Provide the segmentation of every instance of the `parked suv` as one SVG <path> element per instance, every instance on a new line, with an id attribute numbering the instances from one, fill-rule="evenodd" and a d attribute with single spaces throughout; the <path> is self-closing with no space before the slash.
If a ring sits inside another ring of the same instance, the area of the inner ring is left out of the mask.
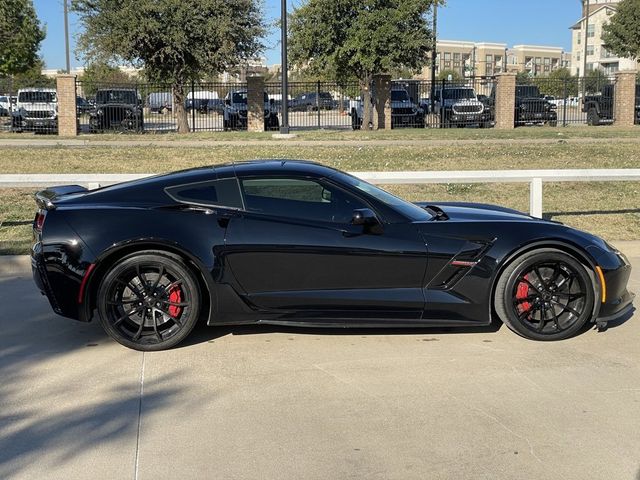
<path id="1" fill-rule="evenodd" d="M 101 89 L 96 92 L 96 104 L 95 109 L 90 115 L 90 131 L 97 132 L 111 129 L 123 131 L 131 131 L 142 132 L 144 128 L 144 124 L 142 102 L 135 89 L 129 89 L 120 88 L 116 89 Z"/>
<path id="2" fill-rule="evenodd" d="M 223 112 L 224 119 L 223 122 L 224 130 L 247 130 L 248 105 L 247 90 L 237 90 L 235 91 L 230 91 L 225 98 L 225 104 Z M 274 102 L 269 100 L 268 94 L 264 91 L 264 126 L 265 130 L 277 130 L 279 127 L 279 119 L 274 107 Z"/>
<path id="3" fill-rule="evenodd" d="M 425 111 L 413 101 L 406 89 L 402 88 L 393 88 L 391 91 L 391 124 L 392 128 L 411 127 L 424 128 L 425 124 Z M 355 130 L 362 128 L 364 112 L 363 98 L 353 104 L 351 108 L 352 128 Z M 372 103 L 374 98 L 375 92 L 372 95 Z M 373 113 L 373 105 L 372 107 L 372 115 Z M 371 118 L 368 122 L 372 122 Z"/>
<path id="4" fill-rule="evenodd" d="M 303 93 L 295 97 L 290 104 L 290 111 L 306 111 L 329 110 L 333 109 L 336 106 L 332 96 L 329 92 L 319 92 L 319 96 L 317 92 L 313 92 L 309 93 Z"/>
<path id="5" fill-rule="evenodd" d="M 465 86 L 447 86 L 435 90 L 434 105 L 433 113 L 440 117 L 443 128 L 473 126 L 477 125 L 481 128 L 487 128 L 492 126 L 491 108 L 479 100 L 473 88 Z"/>
<path id="6" fill-rule="evenodd" d="M 516 85 L 516 92 L 515 119 L 516 125 L 535 124 L 533 123 L 543 124 L 547 124 L 553 127 L 557 126 L 557 114 L 556 105 L 552 103 L 541 95 L 538 87 L 534 85 Z"/>
<path id="7" fill-rule="evenodd" d="M 26 88 L 18 91 L 18 96 L 16 105 L 14 109 L 11 113 L 12 119 L 12 130 L 16 132 L 28 131 L 54 133 L 58 132 L 58 107 L 56 90 L 51 88 Z"/>
<path id="8" fill-rule="evenodd" d="M 614 84 L 605 84 L 597 95 L 585 96 L 582 111 L 587 113 L 587 121 L 588 125 L 596 126 L 605 123 L 609 123 L 613 121 L 614 100 Z M 640 123 L 640 85 L 636 85 L 635 98 L 635 124 Z"/>

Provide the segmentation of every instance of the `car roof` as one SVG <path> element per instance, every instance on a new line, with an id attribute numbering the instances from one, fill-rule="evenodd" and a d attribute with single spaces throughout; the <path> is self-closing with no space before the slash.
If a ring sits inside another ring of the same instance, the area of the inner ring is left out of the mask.
<path id="1" fill-rule="evenodd" d="M 57 89 L 53 88 L 44 88 L 31 87 L 27 88 L 19 89 L 18 93 L 27 92 L 51 92 L 55 93 Z"/>

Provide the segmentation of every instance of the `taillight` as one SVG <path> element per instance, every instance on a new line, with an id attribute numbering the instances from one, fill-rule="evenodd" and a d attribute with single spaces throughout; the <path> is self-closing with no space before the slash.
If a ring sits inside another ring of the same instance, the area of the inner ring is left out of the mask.
<path id="1" fill-rule="evenodd" d="M 34 222 L 34 227 L 37 231 L 42 232 L 46 216 L 46 212 L 38 211 L 36 215 Z"/>

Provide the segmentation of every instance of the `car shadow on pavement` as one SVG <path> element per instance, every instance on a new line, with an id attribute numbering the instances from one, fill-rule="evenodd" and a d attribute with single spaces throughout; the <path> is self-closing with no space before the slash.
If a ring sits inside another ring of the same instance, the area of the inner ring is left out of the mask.
<path id="1" fill-rule="evenodd" d="M 371 336 L 406 336 L 425 335 L 429 336 L 438 335 L 483 333 L 493 334 L 498 332 L 502 326 L 502 322 L 495 322 L 488 326 L 470 327 L 415 327 L 401 328 L 387 327 L 371 328 L 351 327 L 345 328 L 329 327 L 284 326 L 263 324 L 228 326 L 208 326 L 201 322 L 186 340 L 175 348 L 182 348 L 209 342 L 230 335 L 255 335 L 279 333 L 315 336 L 360 336 L 364 335 Z"/>

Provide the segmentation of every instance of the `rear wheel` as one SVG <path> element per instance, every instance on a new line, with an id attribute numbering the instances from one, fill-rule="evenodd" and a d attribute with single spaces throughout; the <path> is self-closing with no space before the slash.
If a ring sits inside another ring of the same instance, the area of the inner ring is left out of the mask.
<path id="1" fill-rule="evenodd" d="M 587 118 L 587 124 L 591 126 L 599 126 L 600 124 L 600 117 L 596 109 L 591 107 L 588 111 Z"/>
<path id="2" fill-rule="evenodd" d="M 559 250 L 553 249 L 539 249 L 524 254 L 509 265 L 502 274 L 497 284 L 494 302 L 498 315 L 511 330 L 526 338 L 547 341 L 566 339 L 576 334 L 592 316 L 595 298 L 592 278 L 584 266 L 573 257 Z"/>
<path id="3" fill-rule="evenodd" d="M 183 341 L 197 323 L 200 307 L 200 294 L 197 280 L 189 268 L 177 257 L 160 252 L 140 252 L 127 257 L 115 264 L 103 279 L 99 287 L 97 303 L 100 322 L 108 335 L 121 344 L 130 348 L 142 351 L 154 351 L 168 349 Z"/>

